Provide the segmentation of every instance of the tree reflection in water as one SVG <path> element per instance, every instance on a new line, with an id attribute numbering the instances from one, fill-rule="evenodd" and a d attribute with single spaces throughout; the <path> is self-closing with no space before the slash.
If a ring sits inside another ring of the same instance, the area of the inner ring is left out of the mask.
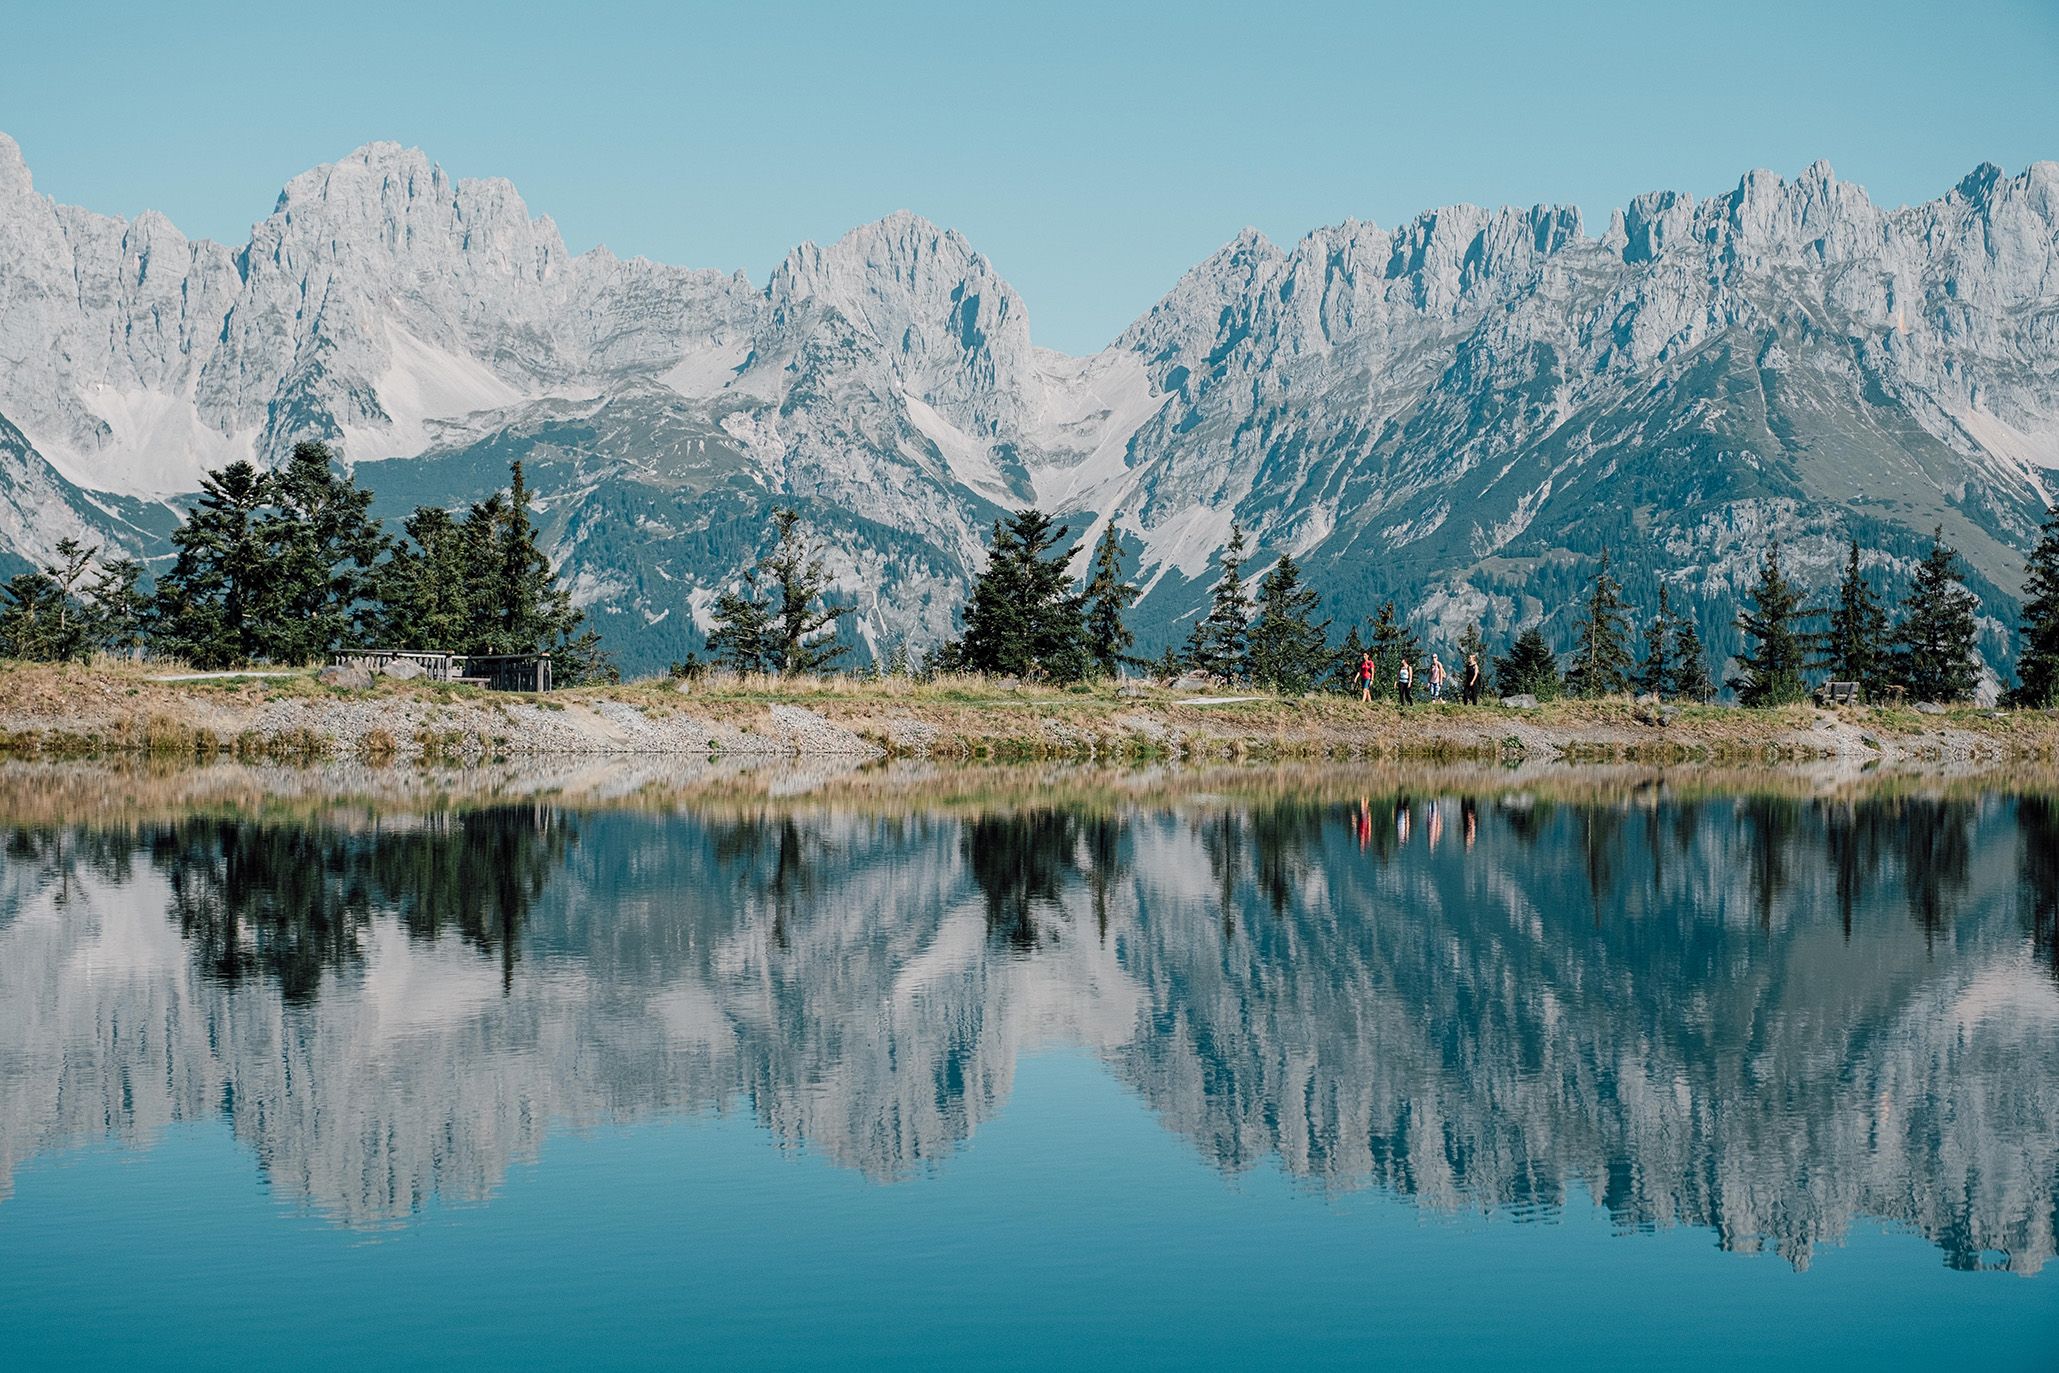
<path id="1" fill-rule="evenodd" d="M 1910 911 L 1930 947 L 1952 922 L 1968 880 L 1972 810 L 1968 802 L 1919 798 L 1903 802 L 1897 822 L 1903 855 L 1903 871 Z"/>
<path id="2" fill-rule="evenodd" d="M 782 950 L 790 947 L 795 912 L 805 907 L 816 891 L 815 871 L 801 827 L 790 816 L 761 813 L 715 826 L 714 856 L 719 866 L 734 869 L 737 884 L 770 907 L 772 942 Z"/>
<path id="3" fill-rule="evenodd" d="M 2049 796 L 2026 796 L 2016 803 L 2020 840 L 2022 888 L 2027 926 L 2040 962 L 2059 979 L 2059 800 Z"/>
<path id="4" fill-rule="evenodd" d="M 276 981 L 288 1004 L 305 1003 L 319 991 L 325 974 L 361 962 L 363 933 L 375 913 L 391 911 L 412 936 L 432 941 L 448 931 L 499 959 L 504 986 L 513 977 L 524 916 L 566 851 L 570 822 L 544 807 L 515 806 L 427 816 L 415 823 L 373 825 L 363 830 L 206 818 L 184 819 L 145 833 L 141 846 L 171 886 L 170 911 L 209 976 L 230 983 L 256 976 Z"/>
<path id="5" fill-rule="evenodd" d="M 982 815 L 966 823 L 961 847 L 970 875 L 984 896 L 989 935 L 1019 953 L 1035 949 L 1046 938 L 1037 921 L 1038 908 L 1056 911 L 1065 878 L 1075 870 L 1079 858 L 1077 822 L 1071 813 L 1042 809 L 1016 813 Z"/>
<path id="6" fill-rule="evenodd" d="M 433 1191 L 481 1195 L 546 1124 L 735 1106 L 871 1175 L 893 1176 L 944 1157 L 1006 1101 L 1018 1056 L 1055 1041 L 1085 1047 L 1216 1166 L 1238 1170 L 1269 1159 L 1326 1187 L 1378 1185 L 1433 1207 L 1549 1208 L 1587 1192 L 1626 1225 L 1704 1224 L 1729 1248 L 1774 1247 L 1797 1262 L 1865 1214 L 1929 1234 L 1956 1263 L 2036 1268 L 2051 1254 L 2059 1163 L 2059 1052 L 2036 1008 L 2059 1006 L 2059 807 L 2050 800 L 1683 798 L 1649 787 L 1601 799 L 1414 793 L 1063 807 L 1048 803 L 881 815 L 808 804 L 581 816 L 530 805 L 347 826 L 191 818 L 134 832 L 26 828 L 8 835 L 0 924 L 0 1079 L 0 1157 L 0 1170 L 46 1141 L 221 1109 L 309 1194 L 349 1219 L 403 1214 Z M 181 966 L 137 978 L 73 978 L 97 919 L 137 947 L 121 966 L 149 968 L 147 926 L 174 930 Z M 37 924 L 15 914 L 39 902 L 64 918 Z M 156 1106 L 132 1100 L 136 1083 L 164 1084 Z M 377 1038 L 398 1015 L 406 1051 Z"/>

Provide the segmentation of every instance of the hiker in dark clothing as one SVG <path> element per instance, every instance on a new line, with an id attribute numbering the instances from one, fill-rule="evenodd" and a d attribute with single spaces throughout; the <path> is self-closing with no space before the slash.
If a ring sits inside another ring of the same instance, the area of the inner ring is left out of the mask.
<path id="1" fill-rule="evenodd" d="M 1462 702 L 1467 705 L 1475 705 L 1479 704 L 1481 684 L 1483 674 L 1477 653 L 1468 653 L 1464 669 L 1462 683 Z"/>
<path id="2" fill-rule="evenodd" d="M 1398 704 L 1404 707 L 1412 705 L 1413 665 L 1407 658 L 1402 658 L 1397 671 L 1397 694 Z"/>

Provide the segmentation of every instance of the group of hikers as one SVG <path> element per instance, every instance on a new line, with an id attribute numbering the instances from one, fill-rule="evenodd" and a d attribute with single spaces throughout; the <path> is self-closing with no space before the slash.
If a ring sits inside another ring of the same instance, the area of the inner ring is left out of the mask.
<path id="1" fill-rule="evenodd" d="M 1465 705 L 1477 705 L 1480 699 L 1483 673 L 1478 653 L 1468 653 L 1459 675 L 1460 698 Z M 1415 665 L 1405 656 L 1397 665 L 1395 686 L 1397 703 L 1404 707 L 1414 704 Z M 1369 651 L 1363 654 L 1357 672 L 1363 703 L 1373 700 L 1379 666 Z M 1428 670 L 1429 684 L 1429 701 L 1442 701 L 1450 676 L 1439 655 L 1432 653 Z"/>

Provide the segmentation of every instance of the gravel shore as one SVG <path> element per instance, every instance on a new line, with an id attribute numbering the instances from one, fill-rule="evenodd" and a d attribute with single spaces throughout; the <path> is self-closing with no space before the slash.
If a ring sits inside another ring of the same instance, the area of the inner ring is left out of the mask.
<path id="1" fill-rule="evenodd" d="M 1337 694 L 1292 698 L 1053 689 L 1007 683 L 822 681 L 684 684 L 659 681 L 531 696 L 382 680 L 370 687 L 336 688 L 307 673 L 173 679 L 131 666 L 0 664 L 0 751 L 21 756 L 123 752 L 455 762 L 524 757 L 627 756 L 1092 761 L 1380 758 L 1750 763 L 1815 759 L 1948 769 L 2059 761 L 2059 713 L 1966 709 L 1949 712 L 1796 706 L 1775 711 L 1665 706 L 1621 700 L 1549 703 L 1543 707 L 1363 704 Z"/>

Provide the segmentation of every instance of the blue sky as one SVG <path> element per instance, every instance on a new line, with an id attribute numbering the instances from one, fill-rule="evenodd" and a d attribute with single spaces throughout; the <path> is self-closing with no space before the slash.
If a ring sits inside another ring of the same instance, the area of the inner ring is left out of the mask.
<path id="1" fill-rule="evenodd" d="M 905 206 L 963 231 L 1023 293 L 1038 343 L 1079 352 L 1101 347 L 1207 252 L 1251 223 L 1281 241 L 1350 216 L 1392 225 L 1440 203 L 1576 203 L 1594 232 L 1628 195 L 1663 187 L 1718 194 L 1754 165 L 1792 174 L 1819 156 L 1890 204 L 1929 198 L 1985 159 L 2013 170 L 2059 151 L 2059 6 L 2048 0 L 1667 3 L 1121 3 L 655 4 L 407 3 L 116 5 L 5 0 L 0 30 L 0 128 L 17 137 L 44 192 L 106 212 L 161 208 L 188 232 L 239 244 L 290 175 L 378 137 L 418 145 L 458 176 L 508 176 L 572 245 L 747 272 L 759 284 L 787 249 Z"/>

